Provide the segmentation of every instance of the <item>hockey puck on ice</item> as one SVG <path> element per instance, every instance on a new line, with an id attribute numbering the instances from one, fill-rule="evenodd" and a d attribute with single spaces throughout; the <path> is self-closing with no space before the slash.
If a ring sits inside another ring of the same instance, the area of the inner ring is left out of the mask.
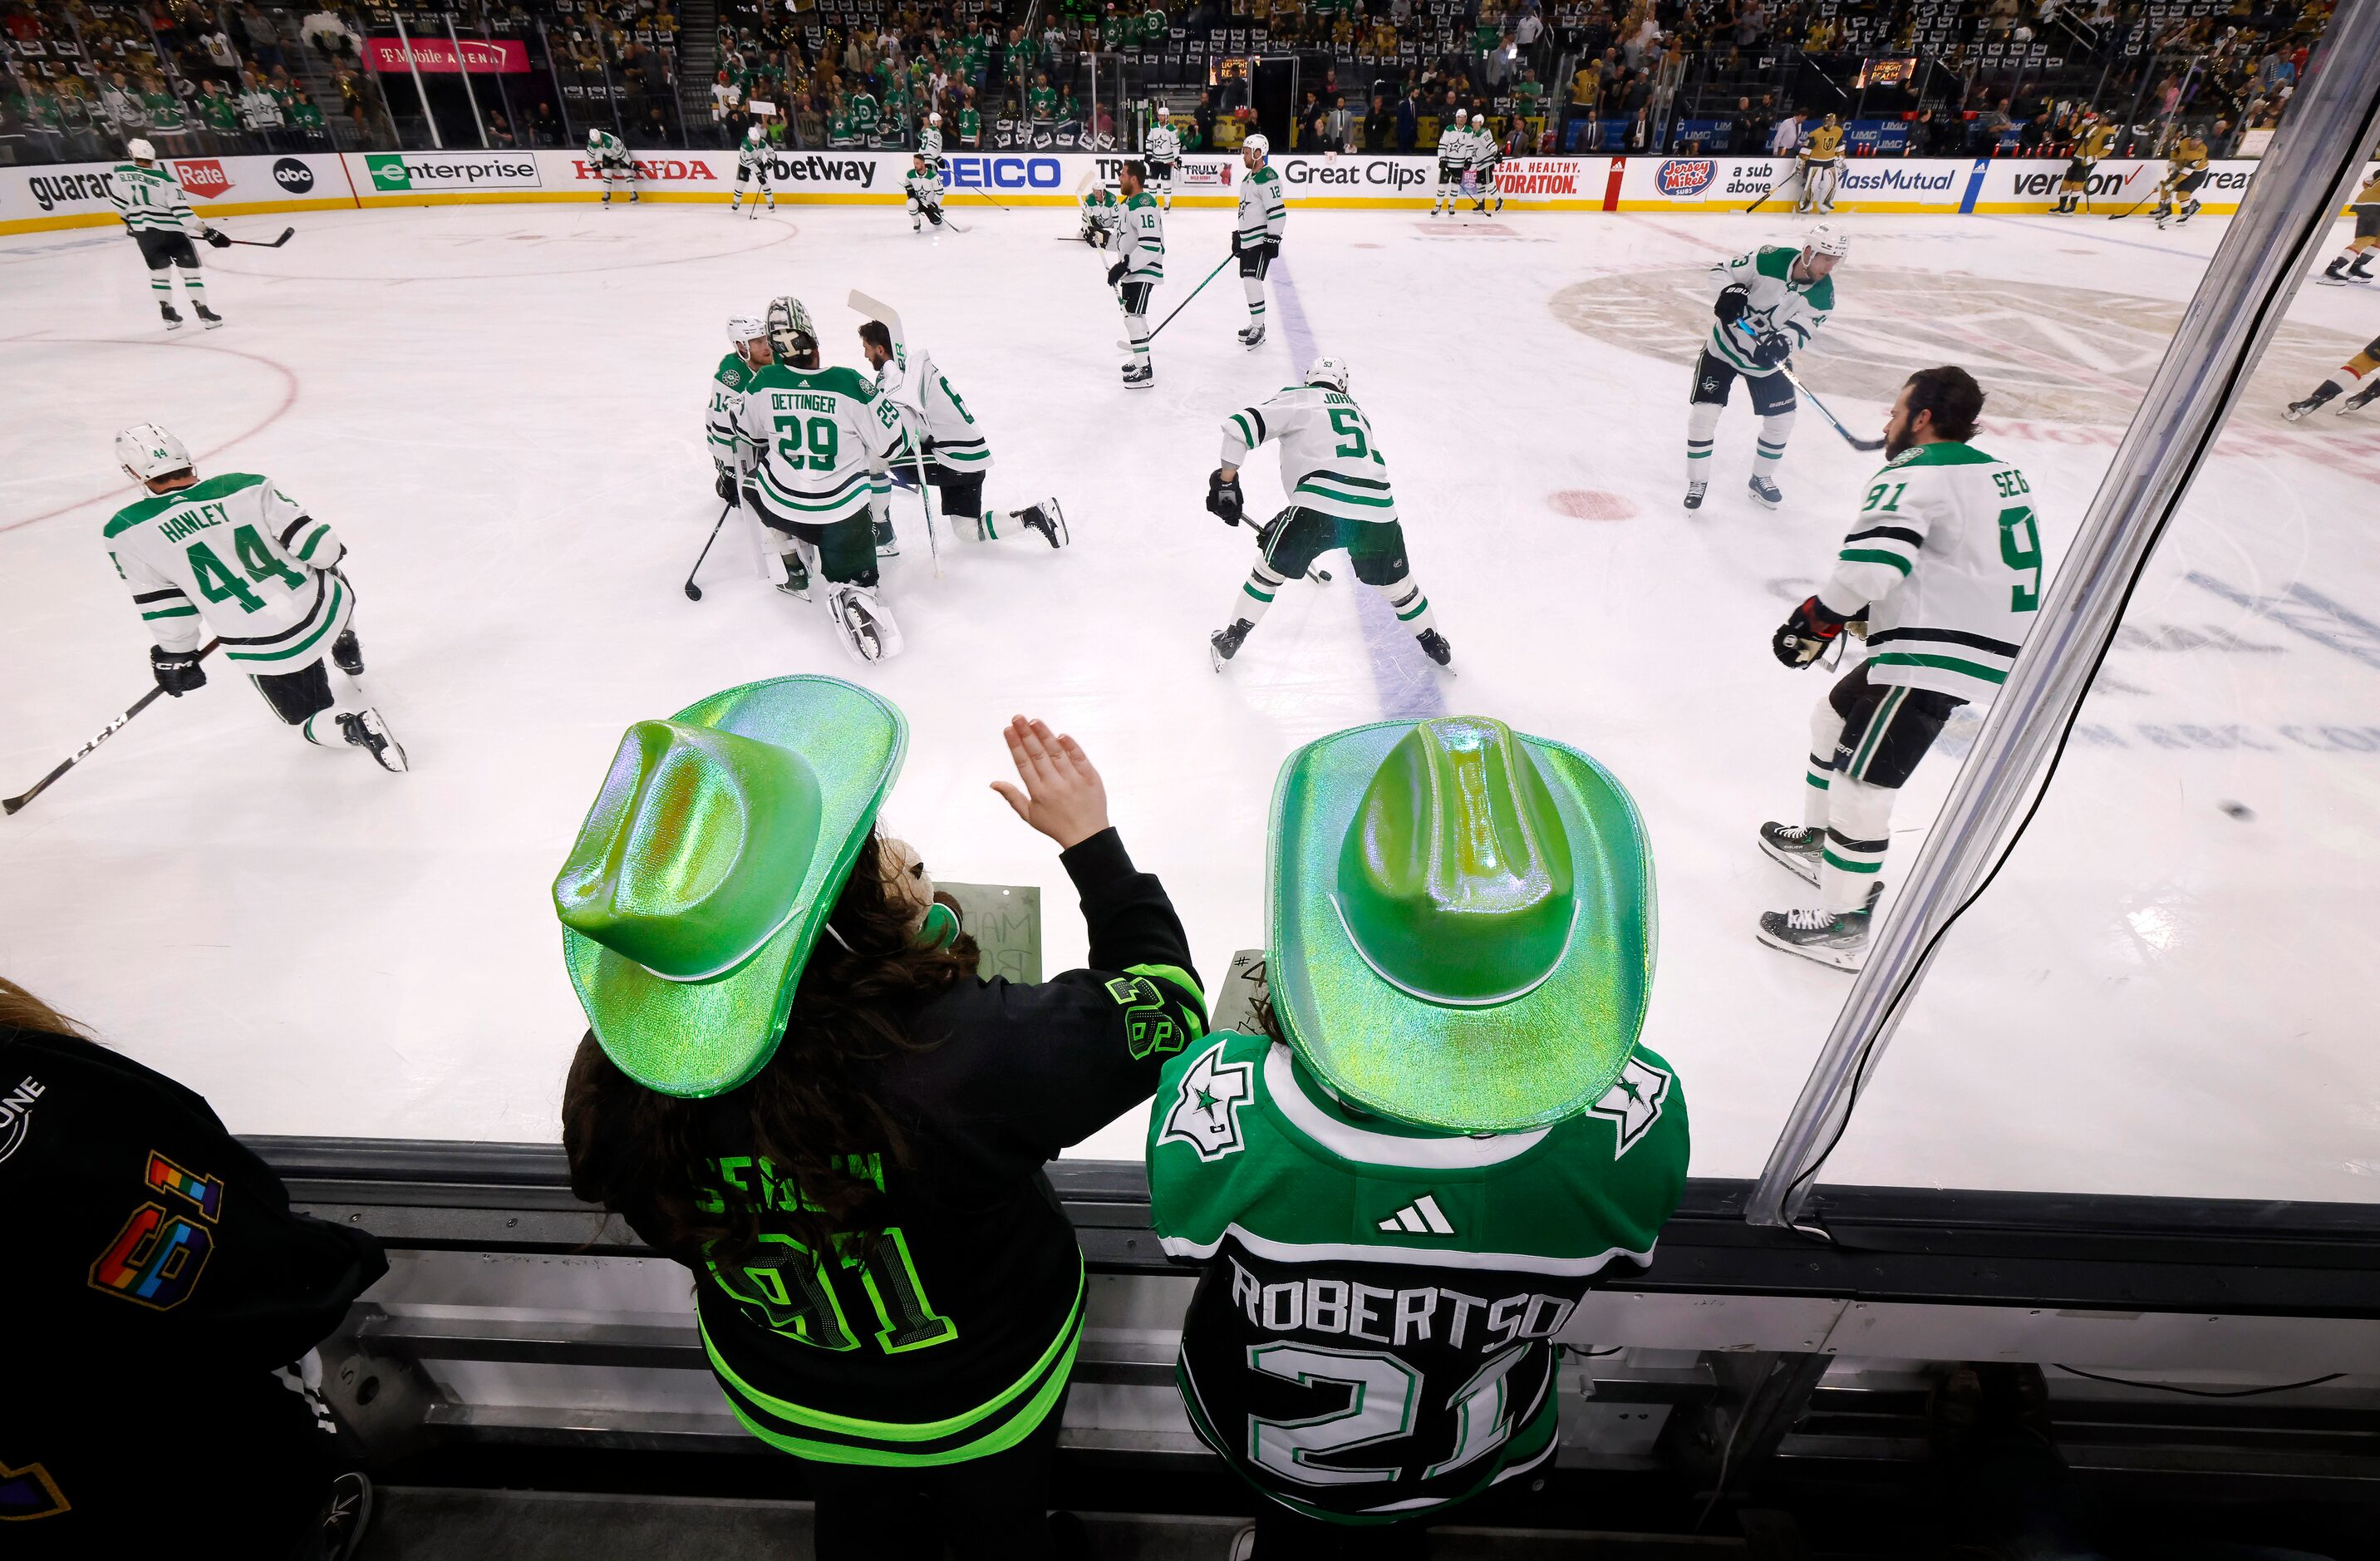
<path id="1" fill-rule="evenodd" d="M 1577 518 L 1594 520 L 1618 520 L 1634 518 L 1639 512 L 1637 504 L 1622 495 L 1609 492 L 1590 490 L 1565 490 L 1553 493 L 1548 499 L 1549 506 L 1559 513 Z"/>
<path id="2" fill-rule="evenodd" d="M 2218 803 L 2219 810 L 2237 822 L 2252 822 L 2255 817 L 2253 811 L 2244 804 L 2232 800 L 2225 800 Z"/>

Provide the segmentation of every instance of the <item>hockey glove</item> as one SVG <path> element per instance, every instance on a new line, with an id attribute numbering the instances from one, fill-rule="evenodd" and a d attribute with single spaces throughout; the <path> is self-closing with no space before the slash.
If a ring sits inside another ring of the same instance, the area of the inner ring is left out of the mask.
<path id="1" fill-rule="evenodd" d="M 1245 517 L 1244 495 L 1236 475 L 1226 478 L 1219 466 L 1210 475 L 1206 507 L 1228 525 L 1237 527 Z"/>
<path id="2" fill-rule="evenodd" d="M 1773 368 L 1785 364 L 1791 356 L 1791 345 L 1785 335 L 1777 331 L 1761 332 L 1755 339 L 1752 355 L 1754 362 L 1765 368 Z"/>
<path id="3" fill-rule="evenodd" d="M 1278 238 L 1268 238 L 1265 242 L 1264 249 L 1268 262 L 1279 259 L 1281 246 Z"/>
<path id="4" fill-rule="evenodd" d="M 1772 651 L 1781 665 L 1797 670 L 1810 665 L 1842 631 L 1846 621 L 1829 613 L 1815 594 L 1797 606 L 1784 625 L 1772 636 Z"/>
<path id="5" fill-rule="evenodd" d="M 740 506 L 740 494 L 735 473 L 724 467 L 717 470 L 714 491 L 723 503 L 731 507 Z"/>
<path id="6" fill-rule="evenodd" d="M 1128 267 L 1126 262 L 1119 261 L 1111 266 L 1106 274 L 1108 285 L 1112 288 L 1120 286 L 1127 273 Z"/>
<path id="7" fill-rule="evenodd" d="M 203 236 L 204 241 L 217 249 L 230 247 L 233 242 L 228 236 L 218 230 L 210 229 Z"/>
<path id="8" fill-rule="evenodd" d="M 1731 324 L 1748 312 L 1750 293 L 1747 286 L 1734 283 L 1721 291 L 1714 304 L 1714 315 L 1722 325 Z"/>
<path id="9" fill-rule="evenodd" d="M 207 674 L 196 651 L 169 651 L 153 644 L 150 650 L 153 675 L 158 685 L 165 693 L 176 698 L 204 687 Z"/>

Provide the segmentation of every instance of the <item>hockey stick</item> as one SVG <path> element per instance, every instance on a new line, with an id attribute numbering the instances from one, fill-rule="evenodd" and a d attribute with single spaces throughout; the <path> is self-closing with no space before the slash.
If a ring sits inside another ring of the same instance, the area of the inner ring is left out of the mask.
<path id="1" fill-rule="evenodd" d="M 0 800 L 0 813 L 13 815 L 83 760 L 166 691 L 161 687 L 154 687 L 112 721 L 73 754 L 21 795 Z M 220 646 L 221 640 L 217 639 L 208 641 L 197 653 L 197 660 L 202 660 Z"/>
<path id="2" fill-rule="evenodd" d="M 702 591 L 695 582 L 695 577 L 720 532 L 728 513 L 736 506 L 731 503 L 722 506 L 721 513 L 684 586 L 685 593 L 689 600 L 699 602 L 702 598 Z"/>
<path id="3" fill-rule="evenodd" d="M 1852 433 L 1798 377 L 1788 363 L 1779 363 L 1777 367 L 1800 396 L 1806 399 L 1835 430 L 1856 450 L 1873 452 L 1884 449 L 1885 441 L 1881 439 L 1864 439 Z M 1731 326 L 1750 337 L 1751 334 L 1740 319 L 1730 323 Z"/>
<path id="4" fill-rule="evenodd" d="M 1750 214 L 1756 212 L 1787 185 L 1804 176 L 1806 165 L 1797 161 L 1793 169 L 1784 178 L 1777 180 L 1752 206 L 1747 208 L 1744 214 Z"/>
<path id="5" fill-rule="evenodd" d="M 1181 301 L 1149 335 L 1148 340 L 1151 344 L 1161 332 L 1224 268 L 1232 264 L 1239 258 L 1235 252 L 1220 264 Z M 1127 339 L 1119 339 L 1116 345 L 1123 350 L 1133 350 L 1133 344 Z"/>
<path id="6" fill-rule="evenodd" d="M 226 236 L 228 243 L 242 246 L 277 249 L 285 244 L 294 235 L 294 227 L 285 227 L 282 234 L 272 241 L 243 240 Z"/>

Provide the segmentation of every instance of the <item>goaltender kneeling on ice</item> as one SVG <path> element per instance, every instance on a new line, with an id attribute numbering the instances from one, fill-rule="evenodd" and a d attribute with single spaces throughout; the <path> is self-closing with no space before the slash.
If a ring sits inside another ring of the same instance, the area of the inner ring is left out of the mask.
<path id="1" fill-rule="evenodd" d="M 873 319 L 861 331 L 863 349 L 880 377 L 874 384 L 854 369 L 822 366 L 817 332 L 805 304 L 790 295 L 771 300 L 763 322 L 736 316 L 727 327 L 742 384 L 730 389 L 725 363 L 714 384 L 710 425 L 722 500 L 745 509 L 773 539 L 780 591 L 809 602 L 813 570 L 825 579 L 824 604 L 848 652 L 862 664 L 888 659 L 903 648 L 900 628 L 879 594 L 878 558 L 899 553 L 888 508 L 891 487 L 931 483 L 941 494 L 949 514 L 973 521 L 979 541 L 1037 533 L 1055 548 L 1068 540 L 1056 500 L 995 518 L 981 514 L 981 490 L 991 455 L 971 412 L 939 371 L 921 360 L 922 405 L 894 398 L 902 384 L 897 337 Z"/>

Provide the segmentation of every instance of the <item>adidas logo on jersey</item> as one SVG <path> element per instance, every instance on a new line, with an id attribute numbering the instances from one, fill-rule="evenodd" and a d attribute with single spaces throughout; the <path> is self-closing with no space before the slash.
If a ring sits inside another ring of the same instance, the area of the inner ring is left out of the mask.
<path id="1" fill-rule="evenodd" d="M 1453 1228 L 1431 1194 L 1424 1194 L 1413 1202 L 1399 1210 L 1391 1216 L 1378 1222 L 1381 1231 L 1439 1236 L 1452 1236 Z"/>

